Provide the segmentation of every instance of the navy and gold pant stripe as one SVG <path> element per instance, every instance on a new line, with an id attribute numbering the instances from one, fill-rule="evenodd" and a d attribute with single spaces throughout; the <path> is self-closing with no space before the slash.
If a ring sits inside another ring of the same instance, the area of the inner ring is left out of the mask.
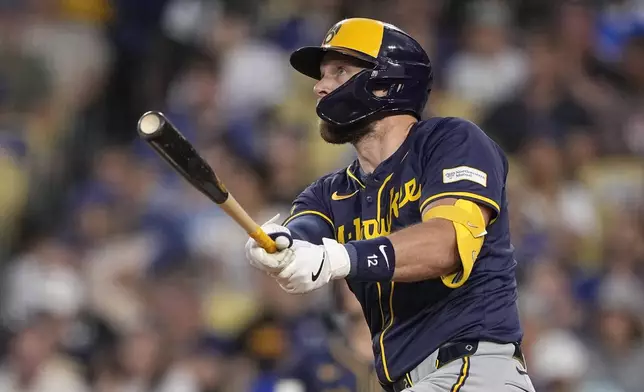
<path id="1" fill-rule="evenodd" d="M 469 375 L 470 371 L 470 358 L 471 357 L 467 356 L 463 358 L 463 364 L 461 368 L 459 376 L 456 382 L 449 391 L 451 392 L 459 392 L 465 383 Z"/>
<path id="2" fill-rule="evenodd" d="M 405 376 L 409 386 L 410 387 L 414 385 L 410 376 L 408 372 Z"/>

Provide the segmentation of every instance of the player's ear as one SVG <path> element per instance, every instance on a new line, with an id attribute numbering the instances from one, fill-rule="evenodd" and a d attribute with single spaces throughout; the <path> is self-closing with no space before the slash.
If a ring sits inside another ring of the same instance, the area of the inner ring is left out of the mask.
<path id="1" fill-rule="evenodd" d="M 376 89 L 378 90 L 372 90 L 373 95 L 377 97 L 384 97 L 388 95 L 388 94 L 387 90 Z"/>
<path id="2" fill-rule="evenodd" d="M 384 97 L 388 95 L 389 94 L 389 90 L 391 87 L 390 85 L 383 83 L 377 83 L 371 88 L 371 92 L 374 96 L 379 97 Z"/>

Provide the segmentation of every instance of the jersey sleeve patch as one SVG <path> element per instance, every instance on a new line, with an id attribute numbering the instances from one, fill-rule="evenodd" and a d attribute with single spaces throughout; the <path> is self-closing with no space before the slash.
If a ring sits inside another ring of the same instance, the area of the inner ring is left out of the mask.
<path id="1" fill-rule="evenodd" d="M 462 181 L 470 181 L 479 184 L 484 187 L 487 187 L 487 173 L 475 168 L 468 166 L 459 166 L 453 168 L 443 169 L 443 183 L 448 184 L 457 182 Z"/>

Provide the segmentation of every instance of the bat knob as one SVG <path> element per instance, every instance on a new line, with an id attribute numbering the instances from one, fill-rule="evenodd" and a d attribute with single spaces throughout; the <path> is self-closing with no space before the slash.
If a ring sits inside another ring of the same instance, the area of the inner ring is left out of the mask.
<path id="1" fill-rule="evenodd" d="M 276 245 L 277 249 L 277 250 L 281 250 L 289 248 L 293 245 L 293 239 L 289 233 L 283 232 L 278 232 L 274 233 L 268 234 L 269 237 L 272 238 Z"/>
<path id="2" fill-rule="evenodd" d="M 274 253 L 292 246 L 293 242 L 292 237 L 288 233 L 282 232 L 269 234 L 265 233 L 259 226 L 255 232 L 249 233 L 249 236 L 255 240 L 258 244 L 258 245 L 264 249 L 269 253 Z"/>
<path id="3" fill-rule="evenodd" d="M 140 132 L 144 135 L 151 135 L 155 133 L 161 129 L 164 122 L 163 118 L 161 114 L 157 112 L 151 111 L 143 114 L 139 121 L 138 127 Z"/>

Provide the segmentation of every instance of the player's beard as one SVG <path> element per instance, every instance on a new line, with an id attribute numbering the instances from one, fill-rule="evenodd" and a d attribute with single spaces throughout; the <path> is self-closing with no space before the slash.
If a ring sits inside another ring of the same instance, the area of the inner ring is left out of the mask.
<path id="1" fill-rule="evenodd" d="M 320 119 L 319 128 L 321 137 L 328 143 L 340 145 L 349 143 L 353 145 L 357 144 L 361 140 L 368 135 L 374 132 L 374 126 L 372 122 L 346 126 L 337 126 Z"/>

